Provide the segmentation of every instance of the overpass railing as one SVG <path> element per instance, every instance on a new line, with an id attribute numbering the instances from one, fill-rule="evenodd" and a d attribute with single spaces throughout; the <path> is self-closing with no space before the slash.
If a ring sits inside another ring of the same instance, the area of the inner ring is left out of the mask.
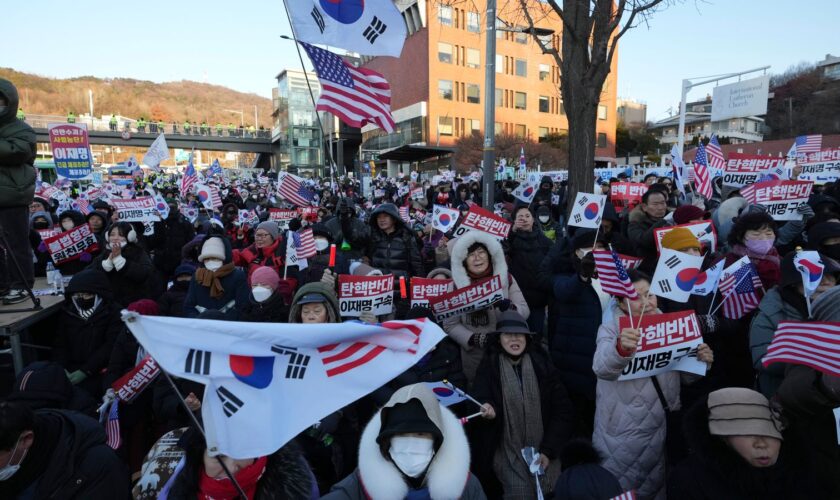
<path id="1" fill-rule="evenodd" d="M 122 132 L 126 130 L 133 134 L 141 133 L 152 134 L 166 133 L 167 135 L 188 136 L 222 137 L 248 139 L 271 139 L 271 130 L 252 130 L 242 127 L 229 128 L 225 126 L 220 129 L 210 125 L 204 126 L 192 124 L 187 128 L 184 123 L 151 123 L 139 124 L 137 120 L 129 119 L 118 120 L 117 123 L 111 123 L 110 120 L 91 119 L 87 116 L 75 118 L 75 123 L 86 123 L 89 131 Z M 25 122 L 34 128 L 47 128 L 50 123 L 68 123 L 67 116 L 51 115 L 31 115 L 25 117 Z"/>

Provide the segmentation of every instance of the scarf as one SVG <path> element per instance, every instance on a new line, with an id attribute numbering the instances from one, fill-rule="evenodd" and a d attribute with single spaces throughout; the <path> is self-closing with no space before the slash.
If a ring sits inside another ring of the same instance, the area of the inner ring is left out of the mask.
<path id="1" fill-rule="evenodd" d="M 479 274 L 471 272 L 465 264 L 464 267 L 467 274 L 471 280 L 473 282 L 493 276 L 492 264 L 488 265 L 484 272 Z"/>
<path id="2" fill-rule="evenodd" d="M 749 250 L 750 249 L 744 245 L 738 244 L 732 246 L 731 251 L 740 257 L 748 256 L 751 261 L 758 260 L 766 260 L 779 266 L 780 262 L 780 258 L 777 249 L 773 246 L 767 254 L 763 255 L 756 254 Z"/>
<path id="3" fill-rule="evenodd" d="M 521 453 L 522 448 L 532 446 L 538 450 L 543 437 L 543 427 L 539 387 L 530 356 L 527 352 L 521 356 L 517 368 L 514 360 L 503 354 L 499 355 L 500 380 L 503 398 L 502 406 L 503 420 L 502 439 L 494 454 L 493 469 L 503 486 L 504 499 L 536 498 L 535 480 Z"/>
<path id="4" fill-rule="evenodd" d="M 239 494 L 235 486 L 230 479 L 226 476 L 222 479 L 217 479 L 207 476 L 206 472 L 202 469 L 197 496 L 197 500 L 231 500 L 239 498 Z M 252 464 L 242 469 L 235 474 L 236 480 L 246 495 L 248 499 L 253 499 L 255 496 L 257 485 L 265 470 L 268 458 L 264 456 L 259 458 Z"/>
<path id="5" fill-rule="evenodd" d="M 72 302 L 78 314 L 82 319 L 87 320 L 89 319 L 102 303 L 102 300 L 100 296 L 96 294 L 93 306 L 88 309 L 83 309 L 79 306 L 78 301 L 73 297 Z"/>
<path id="6" fill-rule="evenodd" d="M 206 268 L 199 268 L 195 274 L 197 282 L 202 286 L 210 288 L 210 296 L 215 299 L 221 298 L 224 294 L 224 289 L 221 283 L 220 278 L 228 275 L 234 271 L 235 265 L 231 262 L 224 265 L 214 272 Z"/>

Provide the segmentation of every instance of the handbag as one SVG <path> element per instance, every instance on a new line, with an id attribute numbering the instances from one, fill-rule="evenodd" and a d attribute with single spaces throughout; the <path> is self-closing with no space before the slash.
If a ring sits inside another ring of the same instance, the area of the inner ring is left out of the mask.
<path id="1" fill-rule="evenodd" d="M 672 410 L 669 405 L 666 399 L 656 376 L 652 376 L 651 380 L 656 391 L 660 402 L 665 413 L 666 420 L 666 438 L 665 443 L 666 463 L 670 465 L 675 465 L 687 456 L 686 444 L 682 430 L 682 420 L 683 414 L 682 410 Z"/>

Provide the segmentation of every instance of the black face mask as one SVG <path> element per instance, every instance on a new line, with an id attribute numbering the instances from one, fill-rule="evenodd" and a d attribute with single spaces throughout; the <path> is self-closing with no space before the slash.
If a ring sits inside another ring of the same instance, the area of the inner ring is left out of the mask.
<path id="1" fill-rule="evenodd" d="M 34 229 L 39 230 L 49 229 L 49 223 L 45 221 L 35 221 L 33 224 Z"/>
<path id="2" fill-rule="evenodd" d="M 81 310 L 87 310 L 93 307 L 95 303 L 95 297 L 90 298 L 88 299 L 84 299 L 80 297 L 74 297 L 74 301 L 78 306 Z"/>
<path id="3" fill-rule="evenodd" d="M 177 280 L 173 283 L 173 287 L 178 290 L 184 290 L 188 289 L 191 280 Z"/>

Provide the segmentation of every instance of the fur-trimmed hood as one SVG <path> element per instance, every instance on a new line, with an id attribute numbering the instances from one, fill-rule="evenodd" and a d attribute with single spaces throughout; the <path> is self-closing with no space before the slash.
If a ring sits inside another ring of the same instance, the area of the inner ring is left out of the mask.
<path id="1" fill-rule="evenodd" d="M 486 247 L 490 255 L 493 274 L 501 276 L 502 284 L 502 290 L 509 290 L 509 272 L 503 249 L 500 242 L 489 234 L 482 231 L 469 231 L 455 240 L 451 249 L 451 269 L 455 287 L 459 289 L 470 285 L 471 281 L 464 263 L 467 257 L 469 247 L 476 243 L 481 243 Z"/>
<path id="2" fill-rule="evenodd" d="M 470 476 L 470 450 L 463 427 L 456 416 L 449 409 L 442 407 L 430 390 L 416 390 L 415 386 L 409 386 L 397 391 L 385 407 L 417 398 L 427 410 L 429 417 L 442 430 L 443 440 L 429 466 L 425 483 L 432 500 L 440 500 L 461 498 Z M 383 500 L 404 499 L 409 492 L 409 487 L 402 474 L 393 462 L 383 456 L 376 440 L 381 430 L 382 421 L 381 410 L 375 414 L 366 427 L 360 439 L 358 473 L 365 492 L 373 500 Z M 435 407 L 430 411 L 431 404 Z"/>

